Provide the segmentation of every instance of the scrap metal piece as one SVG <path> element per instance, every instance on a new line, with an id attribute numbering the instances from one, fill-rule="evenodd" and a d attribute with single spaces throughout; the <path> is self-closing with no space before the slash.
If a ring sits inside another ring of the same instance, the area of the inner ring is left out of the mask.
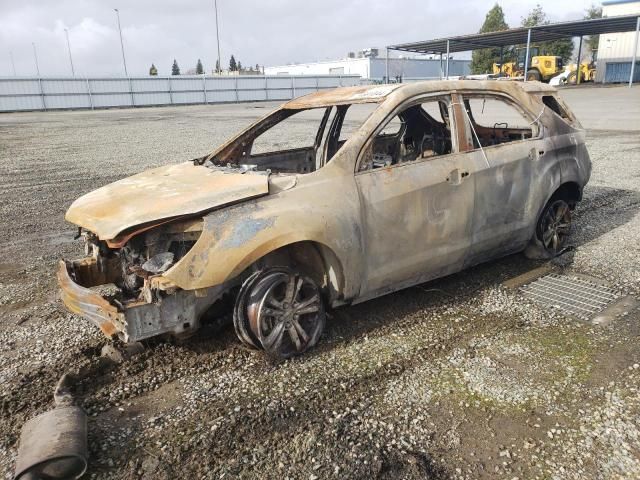
<path id="1" fill-rule="evenodd" d="M 69 389 L 73 377 L 65 373 L 58 383 L 54 395 L 56 408 L 38 416 L 26 422 L 22 429 L 14 479 L 16 480 L 57 479 L 78 479 L 86 472 L 88 457 L 87 432 L 87 418 L 85 412 L 79 407 L 75 405 Z"/>
<path id="2" fill-rule="evenodd" d="M 161 273 L 165 271 L 173 264 L 174 258 L 174 254 L 171 252 L 163 252 L 152 257 L 148 260 L 142 265 L 142 269 L 148 272 L 155 274 Z"/>

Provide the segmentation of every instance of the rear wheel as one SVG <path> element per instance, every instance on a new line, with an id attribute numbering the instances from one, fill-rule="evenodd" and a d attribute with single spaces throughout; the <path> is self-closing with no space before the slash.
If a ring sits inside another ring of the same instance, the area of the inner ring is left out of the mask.
<path id="1" fill-rule="evenodd" d="M 539 81 L 541 80 L 541 76 L 539 71 L 534 69 L 527 71 L 526 76 L 526 80 L 529 81 Z"/>
<path id="2" fill-rule="evenodd" d="M 537 224 L 536 233 L 538 239 L 541 243 L 546 253 L 551 256 L 555 256 L 561 253 L 565 248 L 567 239 L 570 233 L 571 223 L 571 208 L 565 199 L 551 199 L 543 211 Z"/>

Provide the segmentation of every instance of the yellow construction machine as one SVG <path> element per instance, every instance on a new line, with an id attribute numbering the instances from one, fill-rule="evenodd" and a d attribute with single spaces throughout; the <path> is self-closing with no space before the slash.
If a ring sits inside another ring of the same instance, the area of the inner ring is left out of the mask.
<path id="1" fill-rule="evenodd" d="M 570 84 L 582 83 L 587 82 L 591 82 L 595 80 L 596 68 L 596 58 L 597 50 L 593 50 L 592 53 L 591 60 L 587 62 L 582 62 L 578 68 L 576 64 L 570 65 L 570 72 L 567 78 L 567 83 Z M 581 76 L 578 83 L 578 74 Z"/>
<path id="2" fill-rule="evenodd" d="M 561 57 L 548 55 L 539 55 L 539 47 L 530 47 L 530 62 L 526 72 L 526 77 L 527 81 L 535 80 L 540 81 L 547 82 L 556 75 L 562 72 L 564 68 Z M 516 49 L 516 55 L 517 61 L 513 61 L 493 64 L 493 74 L 508 77 L 520 77 L 525 75 L 526 48 Z"/>

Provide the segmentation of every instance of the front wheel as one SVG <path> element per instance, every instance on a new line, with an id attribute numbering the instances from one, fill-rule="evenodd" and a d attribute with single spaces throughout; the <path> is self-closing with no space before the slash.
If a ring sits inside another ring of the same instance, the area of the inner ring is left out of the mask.
<path id="1" fill-rule="evenodd" d="M 236 312 L 236 331 L 243 342 L 263 350 L 272 357 L 282 359 L 289 358 L 303 353 L 317 344 L 324 329 L 326 318 L 324 299 L 320 287 L 311 277 L 288 267 L 276 267 L 263 270 L 246 282 L 239 296 Z"/>
<path id="2" fill-rule="evenodd" d="M 563 252 L 565 248 L 567 239 L 570 233 L 571 223 L 571 209 L 568 203 L 562 199 L 552 199 L 546 206 L 538 221 L 536 232 L 537 238 L 541 243 L 546 253 L 551 256 L 555 256 Z"/>

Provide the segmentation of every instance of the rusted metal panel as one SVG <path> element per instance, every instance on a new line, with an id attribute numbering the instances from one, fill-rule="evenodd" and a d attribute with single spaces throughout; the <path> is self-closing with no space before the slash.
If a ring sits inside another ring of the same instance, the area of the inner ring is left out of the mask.
<path id="1" fill-rule="evenodd" d="M 382 102 L 392 92 L 398 88 L 401 84 L 393 84 L 389 85 L 383 85 L 363 86 L 347 87 L 325 90 L 299 97 L 284 104 L 283 108 L 290 109 L 297 109 L 314 108 L 335 105 L 359 103 L 371 103 Z"/>
<path id="2" fill-rule="evenodd" d="M 229 203 L 268 194 L 268 178 L 264 175 L 225 173 L 194 165 L 190 162 L 178 164 L 160 167 L 118 181 L 87 194 L 75 201 L 70 207 L 65 217 L 67 221 L 83 227 L 96 234 L 101 239 L 112 239 L 129 228 L 180 216 L 197 214 Z"/>
<path id="3" fill-rule="evenodd" d="M 99 327 L 107 337 L 111 337 L 119 331 L 118 325 L 123 323 L 123 315 L 119 312 L 117 307 L 111 304 L 98 293 L 78 284 L 70 277 L 69 268 L 73 269 L 73 264 L 60 260 L 57 277 L 61 290 L 61 299 L 68 309 L 72 312 L 90 320 Z M 95 259 L 83 259 L 84 263 L 79 266 L 95 266 Z M 106 284 L 106 278 L 102 279 Z M 90 278 L 88 274 L 84 276 Z"/>
<path id="4" fill-rule="evenodd" d="M 334 267 L 346 272 L 346 293 L 350 296 L 357 294 L 358 279 L 361 274 L 363 258 L 355 252 L 361 252 L 363 248 L 359 223 L 360 203 L 356 195 L 343 195 L 337 192 L 355 191 L 353 174 L 347 176 L 338 164 L 332 162 L 321 170 L 312 174 L 299 176 L 296 186 L 276 196 L 268 196 L 213 212 L 205 217 L 203 232 L 195 245 L 181 261 L 163 275 L 183 289 L 196 289 L 219 284 L 233 278 L 261 257 L 283 246 L 304 241 L 311 241 L 325 246 L 339 258 L 341 265 Z M 321 171 L 324 188 L 318 188 L 317 180 Z"/>

